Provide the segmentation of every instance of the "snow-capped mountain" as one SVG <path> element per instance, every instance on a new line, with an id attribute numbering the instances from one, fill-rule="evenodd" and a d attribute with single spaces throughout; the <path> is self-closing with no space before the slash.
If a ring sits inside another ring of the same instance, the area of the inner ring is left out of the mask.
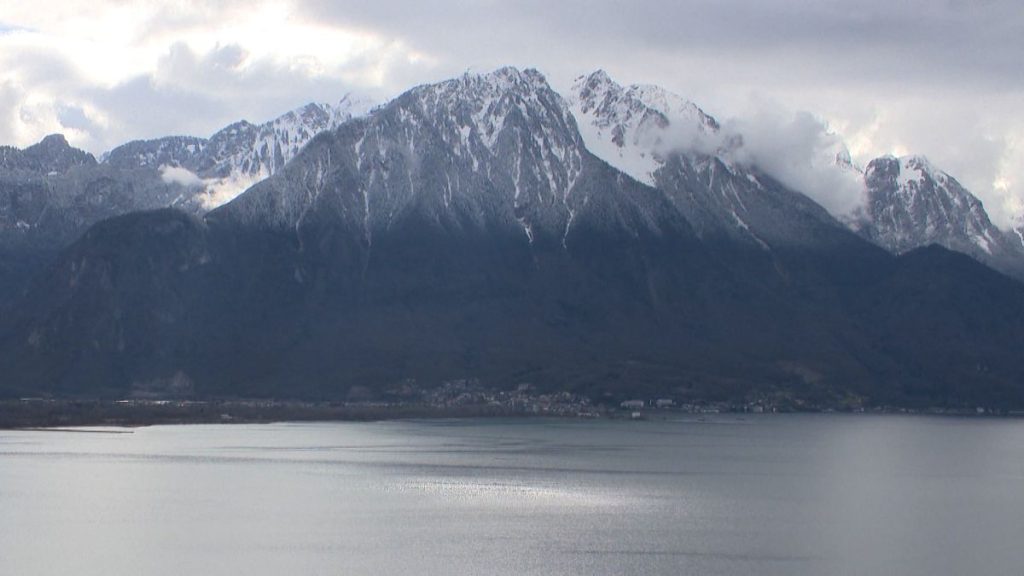
<path id="1" fill-rule="evenodd" d="M 213 208 L 229 200 L 249 186 L 277 172 L 317 134 L 335 128 L 344 122 L 367 113 L 373 107 L 369 101 L 352 95 L 347 95 L 336 104 L 311 103 L 265 123 L 257 125 L 243 120 L 221 129 L 208 139 L 189 136 L 177 136 L 141 141 L 134 141 L 118 147 L 103 156 L 102 161 L 118 168 L 178 168 L 187 170 L 203 181 L 206 195 L 200 197 L 199 211 Z"/>
<path id="2" fill-rule="evenodd" d="M 7 249 L 24 243 L 59 248 L 76 239 L 85 228 L 101 219 L 134 211 L 175 205 L 192 192 L 185 184 L 165 181 L 156 170 L 119 168 L 97 162 L 91 154 L 70 146 L 61 134 L 47 136 L 39 143 L 21 150 L 9 147 L 0 148 L 0 238 L 4 238 L 0 248 Z"/>
<path id="3" fill-rule="evenodd" d="M 1024 286 L 937 246 L 896 257 L 848 231 L 809 199 L 714 151 L 681 151 L 609 129 L 612 145 L 650 145 L 656 161 L 652 188 L 592 154 L 569 106 L 537 71 L 507 68 L 415 88 L 381 107 L 312 138 L 283 168 L 203 218 L 171 209 L 129 214 L 99 222 L 56 258 L 29 293 L 0 320 L 0 395 L 163 393 L 189 390 L 198 396 L 344 398 L 358 386 L 375 394 L 413 380 L 428 386 L 456 378 L 477 378 L 500 389 L 528 382 L 544 389 L 581 391 L 598 398 L 671 396 L 739 400 L 770 395 L 818 402 L 865 398 L 875 403 L 983 405 L 991 399 L 1024 406 L 1024 358 L 1006 352 L 1005 342 L 1024 339 Z M 670 100 L 636 96 L 650 113 L 626 101 L 607 110 L 629 110 L 646 125 L 671 129 L 670 116 L 655 109 Z M 714 136 L 714 122 L 684 113 Z"/>
<path id="4" fill-rule="evenodd" d="M 864 176 L 868 195 L 867 218 L 855 224 L 863 236 L 897 254 L 932 244 L 938 244 L 950 249 L 968 254 L 1003 271 L 1019 276 L 1024 272 L 1024 249 L 1015 233 L 1005 232 L 992 224 L 980 200 L 963 187 L 956 179 L 935 167 L 924 156 L 907 156 L 899 158 L 888 156 L 870 161 Z"/>
<path id="5" fill-rule="evenodd" d="M 363 119 L 351 122 L 315 142 L 277 177 L 267 180 L 210 216 L 294 229 L 324 210 L 349 221 L 369 247 L 375 236 L 408 218 L 421 218 L 444 229 L 465 231 L 489 229 L 517 231 L 523 241 L 567 245 L 578 217 L 604 218 L 635 230 L 670 221 L 685 226 L 668 204 L 659 206 L 638 184 L 615 180 L 598 189 L 592 180 L 604 170 L 587 150 L 568 107 L 538 71 L 503 68 L 487 75 L 465 75 L 446 82 L 414 88 Z"/>
<path id="6" fill-rule="evenodd" d="M 369 110 L 370 103 L 347 95 L 336 105 L 310 104 L 259 126 L 242 121 L 222 129 L 208 139 L 184 136 L 127 143 L 104 155 L 99 163 L 91 154 L 71 147 L 62 135 L 52 135 L 23 150 L 7 146 L 0 147 L 0 304 L 24 288 L 29 277 L 59 251 L 100 220 L 136 211 L 172 207 L 199 215 L 239 194 L 254 183 L 280 170 L 313 137 Z"/>
<path id="7" fill-rule="evenodd" d="M 657 86 L 645 85 L 619 86 L 602 69 L 585 76 L 578 77 L 573 84 L 568 99 L 582 135 L 589 149 L 600 158 L 641 182 L 651 185 L 655 184 L 654 174 L 663 164 L 666 157 L 681 148 L 713 151 L 718 143 L 720 128 L 716 120 L 705 113 L 694 104 Z"/>
<path id="8" fill-rule="evenodd" d="M 637 179 L 664 191 L 693 226 L 698 235 L 705 240 L 727 240 L 760 248 L 809 246 L 818 242 L 850 240 L 841 225 L 820 206 L 799 192 L 792 191 L 758 168 L 738 161 L 734 152 L 742 145 L 742 136 L 725 133 L 715 119 L 686 99 L 655 86 L 620 86 L 602 70 L 575 80 L 569 100 L 587 147 L 604 160 Z"/>
<path id="9" fill-rule="evenodd" d="M 865 197 L 865 207 L 830 214 L 806 195 L 816 192 L 782 184 L 770 175 L 770 166 L 760 166 L 757 158 L 744 153 L 742 134 L 726 134 L 718 122 L 690 101 L 654 86 L 619 86 L 602 70 L 576 79 L 568 99 L 588 148 L 600 157 L 636 179 L 665 191 L 703 239 L 726 238 L 767 248 L 782 246 L 813 246 L 827 240 L 848 242 L 837 230 L 840 220 L 855 232 L 897 255 L 934 243 L 967 254 L 998 269 L 1019 277 L 1024 276 L 1024 230 L 1006 233 L 992 224 L 980 201 L 953 179 L 920 156 L 875 159 L 863 172 L 854 165 L 845 144 L 837 137 L 812 160 L 838 169 L 831 184 L 858 189 L 863 181 L 863 193 L 848 191 L 843 205 Z M 827 185 L 829 181 L 814 180 L 804 185 Z"/>
<path id="10" fill-rule="evenodd" d="M 642 303 L 650 300 L 667 309 L 698 307 L 676 281 L 713 282 L 721 274 L 700 249 L 689 225 L 663 194 L 622 174 L 587 152 L 566 103 L 537 71 L 505 68 L 489 74 L 465 76 L 412 89 L 382 107 L 316 137 L 281 170 L 200 220 L 170 211 L 130 215 L 98 225 L 52 269 L 52 280 L 25 309 L 29 353 L 9 357 L 28 374 L 37 358 L 61 357 L 45 364 L 77 367 L 60 375 L 107 370 L 103 365 L 65 355 L 64 337 L 96 341 L 97 363 L 112 359 L 125 367 L 116 386 L 162 378 L 166 370 L 185 374 L 206 390 L 242 381 L 276 391 L 323 385 L 325 375 L 361 374 L 372 380 L 450 375 L 467 361 L 490 374 L 505 374 L 511 365 L 539 366 L 545 380 L 584 354 L 575 324 L 592 323 L 588 337 L 617 342 L 615 355 L 649 349 L 652 313 Z M 373 361 L 375 346 L 395 347 L 403 361 Z M 128 262 L 142 262 L 146 273 L 113 275 Z M 237 362 L 238 354 L 257 352 L 260 360 Z M 679 272 L 691 268 L 705 271 L 704 276 Z M 136 312 L 113 314 L 124 306 Z"/>

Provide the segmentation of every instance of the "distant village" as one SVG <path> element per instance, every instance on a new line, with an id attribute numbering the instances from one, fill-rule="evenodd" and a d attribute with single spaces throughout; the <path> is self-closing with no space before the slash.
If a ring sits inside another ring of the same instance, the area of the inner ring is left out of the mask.
<path id="1" fill-rule="evenodd" d="M 409 418 L 546 416 L 575 418 L 662 419 L 675 415 L 754 414 L 785 412 L 872 412 L 969 416 L 991 415 L 1020 417 L 1024 413 L 999 411 L 983 407 L 909 409 L 880 406 L 867 408 L 859 405 L 817 406 L 784 397 L 780 400 L 767 397 L 739 402 L 696 402 L 667 397 L 618 399 L 596 402 L 586 396 L 565 391 L 545 392 L 526 382 L 508 391 L 488 388 L 475 379 L 449 380 L 437 387 L 424 387 L 411 380 L 378 394 L 364 388 L 354 387 L 345 401 L 311 401 L 260 399 L 219 399 L 163 398 L 147 394 L 116 400 L 33 398 L 0 401 L 0 428 L 95 426 L 134 426 L 187 423 L 235 423 L 289 421 L 373 420 Z"/>
<path id="2" fill-rule="evenodd" d="M 586 396 L 565 391 L 557 392 L 540 392 L 532 384 L 524 383 L 511 390 L 498 390 L 484 387 L 476 379 L 459 379 L 448 381 L 436 388 L 421 388 L 411 381 L 387 392 L 394 405 L 418 404 L 440 409 L 476 406 L 485 406 L 511 414 L 538 415 L 591 418 L 602 417 L 619 417 L 640 418 L 651 411 L 692 413 L 753 412 L 758 413 L 779 411 L 776 406 L 761 402 L 738 405 L 724 402 L 678 403 L 675 399 L 665 397 L 596 402 Z"/>

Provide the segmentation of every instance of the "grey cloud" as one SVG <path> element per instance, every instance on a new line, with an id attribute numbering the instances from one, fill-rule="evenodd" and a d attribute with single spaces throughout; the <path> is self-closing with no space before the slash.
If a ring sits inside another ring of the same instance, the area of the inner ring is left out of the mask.
<path id="1" fill-rule="evenodd" d="M 18 113 L 19 104 L 23 100 L 24 96 L 23 92 L 11 82 L 2 82 L 0 85 L 0 145 L 8 143 L 12 143 L 16 142 L 17 135 L 14 129 L 16 116 Z"/>
<path id="2" fill-rule="evenodd" d="M 218 46 L 201 55 L 184 45 L 176 44 L 161 61 L 151 83 L 154 91 L 187 93 L 228 107 L 244 117 L 253 121 L 265 119 L 310 101 L 334 101 L 354 88 L 343 79 L 347 71 L 357 68 L 364 63 L 357 61 L 349 64 L 335 75 L 312 77 L 300 70 L 293 69 L 289 64 L 265 60 L 245 62 L 248 55 L 242 47 L 232 44 Z"/>
<path id="3" fill-rule="evenodd" d="M 239 67 L 247 54 L 237 45 L 218 46 L 206 53 L 197 53 L 183 44 L 176 44 L 159 62 L 154 75 L 140 76 L 110 89 L 90 89 L 88 98 L 102 109 L 111 112 L 115 119 L 106 138 L 106 149 L 130 139 L 159 137 L 170 134 L 183 134 L 205 136 L 231 122 L 244 119 L 254 122 L 262 122 L 311 101 L 335 101 L 356 88 L 339 77 L 311 77 L 282 65 L 263 61 Z"/>
<path id="4" fill-rule="evenodd" d="M 22 145 L 30 144 L 47 133 L 64 129 L 78 131 L 71 136 L 76 145 L 92 149 L 96 143 L 96 137 L 103 129 L 91 122 L 79 104 L 76 95 L 81 89 L 81 78 L 68 62 L 52 52 L 44 50 L 19 54 L 6 60 L 0 54 L 0 64 L 15 68 L 18 72 L 16 78 L 0 81 L 0 143 Z M 54 103 L 32 102 L 32 96 L 39 92 L 59 94 L 60 98 Z M 25 135 L 35 133 L 33 141 L 24 141 Z"/>
<path id="5" fill-rule="evenodd" d="M 71 105 L 59 105 L 57 108 L 57 118 L 61 125 L 65 127 L 77 130 L 89 132 L 98 132 L 101 128 L 93 121 L 88 117 L 83 109 L 77 106 Z"/>
<path id="6" fill-rule="evenodd" d="M 74 90 L 83 84 L 82 77 L 74 67 L 64 58 L 55 52 L 47 49 L 32 51 L 23 51 L 17 54 L 4 55 L 0 54 L 0 62 L 10 67 L 17 69 L 19 83 L 26 86 L 53 88 L 61 90 Z"/>
<path id="7" fill-rule="evenodd" d="M 247 55 L 243 48 L 235 44 L 219 45 L 204 54 L 198 54 L 183 43 L 175 43 L 170 48 L 167 54 L 159 60 L 156 75 L 156 80 L 194 89 L 211 89 L 216 88 L 225 81 L 238 74 L 237 68 L 242 65 Z"/>
<path id="8" fill-rule="evenodd" d="M 783 108 L 766 105 L 761 112 L 747 118 L 730 120 L 724 127 L 726 131 L 741 134 L 743 145 L 736 152 L 738 160 L 758 166 L 792 189 L 803 192 L 834 214 L 849 216 L 864 205 L 866 199 L 860 173 L 837 163 L 837 157 L 848 153 L 840 138 L 830 130 L 825 122 L 806 112 L 790 113 Z"/>
<path id="9" fill-rule="evenodd" d="M 1005 211 L 1005 193 L 994 189 L 993 183 L 1000 171 L 1000 165 L 1011 149 L 1010 135 L 991 125 L 989 118 L 992 110 L 985 110 L 983 97 L 963 99 L 948 99 L 927 103 L 916 101 L 897 106 L 886 119 L 887 128 L 909 152 L 925 155 L 936 166 L 952 175 L 982 200 L 994 223 L 1003 227 L 1010 225 L 1013 215 Z M 1024 181 L 1018 180 L 1017 196 L 1024 193 Z M 1012 121 L 1007 119 L 1008 128 L 1012 130 Z M 1024 177 L 1024 170 L 1016 176 Z M 1022 121 L 1018 118 L 1018 131 Z"/>
<path id="10" fill-rule="evenodd" d="M 16 81 L 0 81 L 0 115 L 9 115 L 8 121 L 0 120 L 0 142 L 24 146 L 32 143 L 48 132 L 64 127 L 72 144 L 98 154 L 131 139 L 150 138 L 173 134 L 207 135 L 231 122 L 242 119 L 261 122 L 311 101 L 335 101 L 353 90 L 370 97 L 381 96 L 371 91 L 360 90 L 338 75 L 313 77 L 284 63 L 262 60 L 243 63 L 248 55 L 243 48 L 235 44 L 223 44 L 205 52 L 197 52 L 182 43 L 171 45 L 157 62 L 155 73 L 133 77 L 112 87 L 92 85 L 60 52 L 47 47 L 25 49 L 0 60 L 17 71 Z M 28 97 L 34 91 L 52 95 L 55 101 L 42 107 L 27 105 Z M 101 125 L 86 113 L 85 102 L 107 120 Z M 350 64 L 351 69 L 371 65 L 367 60 Z"/>
<path id="11" fill-rule="evenodd" d="M 195 134 L 204 135 L 210 125 L 225 117 L 232 109 L 231 103 L 169 86 L 158 87 L 149 76 L 140 76 L 109 89 L 91 88 L 85 94 L 102 110 L 111 112 L 112 118 L 107 137 L 110 147 L 125 140 L 170 135 Z"/>
<path id="12" fill-rule="evenodd" d="M 653 53 L 687 58 L 708 57 L 746 71 L 769 69 L 773 75 L 794 81 L 812 72 L 818 77 L 843 82 L 885 82 L 910 78 L 926 84 L 945 79 L 951 72 L 991 86 L 1022 85 L 1021 74 L 1006 74 L 1017 69 L 1024 54 L 1021 32 L 1024 16 L 1017 2 L 997 1 L 968 6 L 958 2 L 869 0 L 855 3 L 841 0 L 640 0 L 632 2 L 605 0 L 526 1 L 511 3 L 464 0 L 432 2 L 306 0 L 305 5 L 309 17 L 345 25 L 369 28 L 405 38 L 416 46 L 446 58 L 471 54 L 476 61 L 503 62 L 521 57 L 535 57 L 539 63 L 596 54 L 621 62 Z M 742 55 L 744 62 L 729 60 Z"/>

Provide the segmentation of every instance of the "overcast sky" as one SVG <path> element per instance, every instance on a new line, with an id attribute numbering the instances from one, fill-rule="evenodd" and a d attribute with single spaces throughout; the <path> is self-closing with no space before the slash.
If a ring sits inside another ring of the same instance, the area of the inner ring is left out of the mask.
<path id="1" fill-rule="evenodd" d="M 350 91 L 382 100 L 414 85 L 509 64 L 540 69 L 557 89 L 566 89 L 575 76 L 603 67 L 620 83 L 654 83 L 685 96 L 722 121 L 744 127 L 773 150 L 792 151 L 794 159 L 825 129 L 841 135 L 860 165 L 881 154 L 923 154 L 982 198 L 997 224 L 1004 226 L 1024 212 L 1024 14 L 1020 0 L 523 0 L 356 1 L 332 0 L 47 0 L 44 7 L 32 1 L 0 0 L 0 142 L 26 146 L 53 132 L 63 132 L 73 144 L 97 154 L 130 139 L 176 134 L 206 135 L 240 118 L 261 122 L 310 101 L 336 101 Z"/>

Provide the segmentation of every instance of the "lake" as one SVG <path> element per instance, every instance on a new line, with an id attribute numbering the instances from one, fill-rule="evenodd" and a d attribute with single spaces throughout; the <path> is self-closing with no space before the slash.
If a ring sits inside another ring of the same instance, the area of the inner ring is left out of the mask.
<path id="1" fill-rule="evenodd" d="M 704 419 L 632 421 L 529 419 L 458 420 L 148 427 L 121 433 L 0 430 L 0 575 L 245 575 L 694 574 L 708 575 L 881 574 L 1022 574 L 1024 570 L 1024 420 L 866 415 L 716 415 Z"/>

